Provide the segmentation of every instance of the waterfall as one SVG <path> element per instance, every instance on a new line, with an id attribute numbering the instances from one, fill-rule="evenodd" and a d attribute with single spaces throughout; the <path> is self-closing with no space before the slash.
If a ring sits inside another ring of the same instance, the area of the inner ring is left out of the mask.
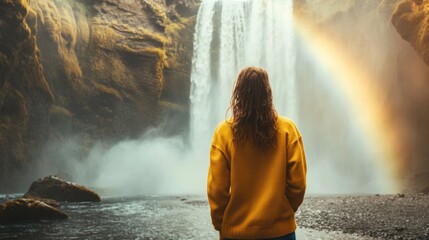
<path id="1" fill-rule="evenodd" d="M 356 119 L 356 114 L 341 89 L 333 80 L 338 77 L 335 71 L 328 71 L 323 64 L 317 61 L 318 58 L 330 59 L 330 53 L 322 56 L 309 52 L 308 46 L 316 47 L 311 40 L 302 37 L 298 22 L 293 22 L 293 0 L 203 0 L 199 10 L 194 37 L 194 47 L 191 77 L 191 119 L 190 124 L 192 151 L 196 160 L 208 165 L 208 154 L 212 135 L 216 125 L 230 117 L 231 111 L 227 112 L 232 92 L 233 84 L 240 70 L 247 66 L 263 66 L 268 72 L 273 92 L 274 105 L 279 114 L 293 119 L 303 134 L 309 168 L 308 182 L 310 192 L 326 193 L 389 192 L 390 181 L 378 172 L 379 166 L 377 162 L 380 156 L 376 154 L 376 147 L 369 145 L 367 138 Z M 343 76 L 340 81 L 351 81 Z"/>
<path id="2" fill-rule="evenodd" d="M 268 70 L 273 91 L 274 103 L 278 112 L 297 120 L 296 99 L 296 92 L 294 72 L 295 53 L 293 45 L 292 0 L 271 0 L 259 1 L 241 0 L 237 1 L 225 0 L 206 0 L 201 3 L 198 15 L 194 38 L 194 50 L 193 65 L 191 75 L 191 138 L 197 152 L 207 152 L 213 131 L 218 123 L 227 118 L 227 111 L 231 96 L 233 84 L 240 70 L 247 66 L 262 66 Z"/>

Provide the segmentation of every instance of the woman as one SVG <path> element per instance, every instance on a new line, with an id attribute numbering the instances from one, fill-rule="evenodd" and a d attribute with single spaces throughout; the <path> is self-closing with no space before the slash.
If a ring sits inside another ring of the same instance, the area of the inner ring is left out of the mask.
<path id="1" fill-rule="evenodd" d="M 303 200 L 306 186 L 306 162 L 302 138 L 296 126 L 290 119 L 277 115 L 272 102 L 272 95 L 267 72 L 263 69 L 258 67 L 247 67 L 241 71 L 236 81 L 231 101 L 231 107 L 233 115 L 231 119 L 222 123 L 216 128 L 212 141 L 210 153 L 210 164 L 207 188 L 212 220 L 215 229 L 219 231 L 221 239 L 295 239 L 296 224 L 294 215 Z"/>

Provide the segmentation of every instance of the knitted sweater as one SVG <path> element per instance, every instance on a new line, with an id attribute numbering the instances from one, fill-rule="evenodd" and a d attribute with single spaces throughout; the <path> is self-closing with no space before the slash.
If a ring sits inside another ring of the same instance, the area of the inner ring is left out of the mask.
<path id="1" fill-rule="evenodd" d="M 277 120 L 277 144 L 275 149 L 267 151 L 258 150 L 249 143 L 244 143 L 238 147 L 232 142 L 233 136 L 230 124 L 226 122 L 221 123 L 216 129 L 213 138 L 210 153 L 210 163 L 207 187 L 209 204 L 211 211 L 212 222 L 216 230 L 220 231 L 221 237 L 240 239 L 254 239 L 278 237 L 295 231 L 296 225 L 294 214 L 303 201 L 306 185 L 306 160 L 301 135 L 293 122 L 289 119 L 279 116 Z"/>

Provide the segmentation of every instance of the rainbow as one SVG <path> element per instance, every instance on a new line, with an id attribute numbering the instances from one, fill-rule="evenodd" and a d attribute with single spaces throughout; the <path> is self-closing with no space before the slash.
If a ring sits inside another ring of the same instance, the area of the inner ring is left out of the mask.
<path id="1" fill-rule="evenodd" d="M 351 114 L 357 118 L 357 123 L 363 138 L 368 140 L 376 159 L 378 159 L 374 164 L 378 169 L 383 179 L 387 182 L 387 186 L 386 192 L 397 192 L 401 187 L 398 179 L 405 163 L 404 159 L 405 153 L 401 152 L 401 142 L 400 134 L 401 128 L 392 121 L 394 114 L 376 88 L 377 77 L 372 73 L 368 69 L 362 62 L 357 60 L 344 46 L 344 44 L 320 29 L 311 22 L 299 16 L 294 16 L 295 31 L 299 39 L 305 44 L 312 59 L 330 73 L 331 78 L 322 78 L 325 83 L 342 94 L 342 96 L 350 107 Z"/>

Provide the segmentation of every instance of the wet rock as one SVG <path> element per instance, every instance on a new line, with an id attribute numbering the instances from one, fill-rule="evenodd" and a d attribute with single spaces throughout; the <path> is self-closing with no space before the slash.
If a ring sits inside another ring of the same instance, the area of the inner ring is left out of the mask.
<path id="1" fill-rule="evenodd" d="M 42 201 L 34 199 L 26 198 L 21 198 L 9 201 L 4 203 L 0 205 L 0 223 L 4 224 L 13 223 L 30 222 L 44 220 L 66 219 L 68 218 L 67 214 L 66 214 L 57 208 L 51 206 Z"/>
<path id="2" fill-rule="evenodd" d="M 37 197 L 30 194 L 26 194 L 25 197 L 26 198 L 36 200 L 44 203 L 50 206 L 55 208 L 59 208 L 60 205 L 59 204 L 56 200 L 52 199 Z"/>
<path id="3" fill-rule="evenodd" d="M 80 202 L 89 201 L 94 202 L 98 202 L 102 200 L 99 195 L 93 191 L 84 186 L 69 182 L 63 180 L 57 177 L 53 176 L 49 176 L 37 180 L 33 182 L 28 191 L 23 197 L 36 198 L 43 198 L 52 199 L 57 201 Z"/>

